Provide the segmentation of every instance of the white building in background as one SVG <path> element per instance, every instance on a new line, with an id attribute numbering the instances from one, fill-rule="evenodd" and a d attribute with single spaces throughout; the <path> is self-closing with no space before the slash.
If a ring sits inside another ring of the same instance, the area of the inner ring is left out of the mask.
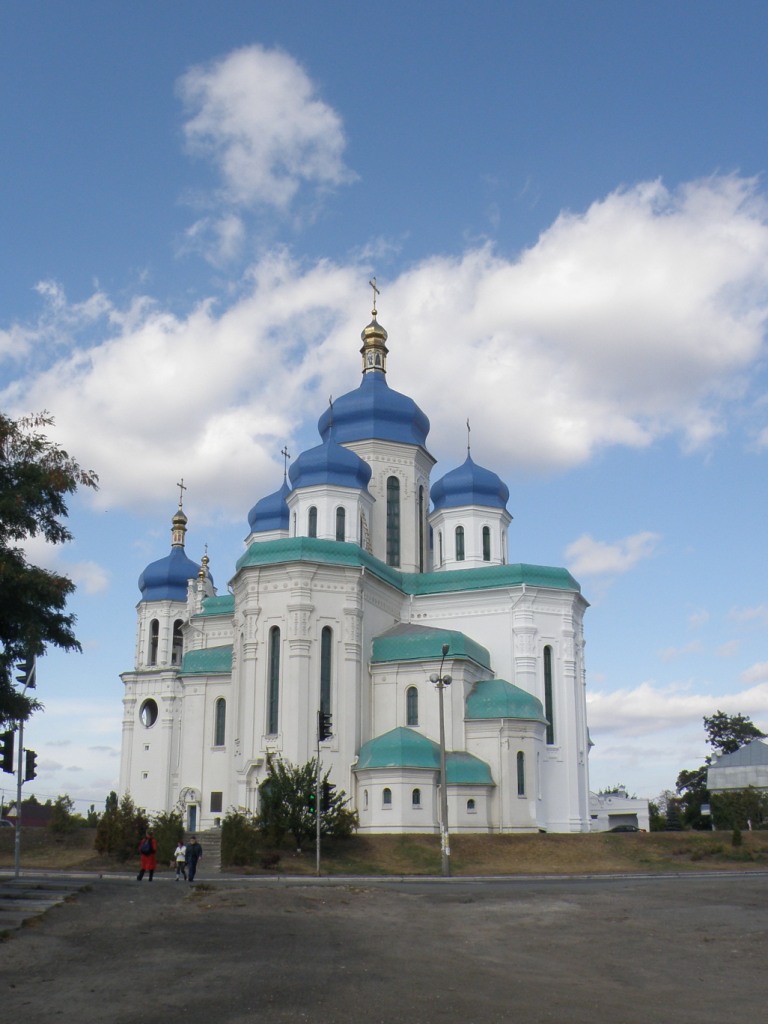
<path id="1" fill-rule="evenodd" d="M 733 753 L 717 754 L 707 770 L 707 789 L 714 793 L 722 793 L 752 787 L 762 790 L 768 791 L 768 745 L 758 738 L 747 743 Z"/>
<path id="2" fill-rule="evenodd" d="M 336 401 L 319 419 L 320 444 L 297 457 L 280 488 L 252 507 L 245 547 L 222 596 L 214 588 L 207 557 L 195 564 L 185 553 L 186 517 L 180 505 L 173 519 L 171 553 L 148 566 L 141 576 L 134 669 L 121 675 L 125 688 L 120 790 L 150 812 L 182 808 L 188 829 L 212 827 L 230 807 L 256 811 L 268 753 L 302 764 L 317 752 L 317 710 L 332 714 L 332 735 L 319 746 L 322 763 L 359 813 L 361 833 L 439 831 L 439 698 L 431 680 L 448 645 L 443 671 L 453 676 L 445 697 L 449 829 L 453 832 L 590 831 L 583 619 L 587 603 L 566 569 L 524 564 L 508 546 L 508 489 L 497 475 L 471 458 L 430 483 L 435 462 L 426 446 L 430 422 L 415 403 L 387 385 L 387 333 L 376 321 L 362 331 L 362 380 L 359 387 Z"/>

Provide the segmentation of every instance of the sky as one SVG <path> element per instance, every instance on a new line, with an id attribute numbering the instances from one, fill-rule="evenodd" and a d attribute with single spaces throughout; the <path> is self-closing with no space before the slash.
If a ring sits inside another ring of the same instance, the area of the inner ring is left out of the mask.
<path id="1" fill-rule="evenodd" d="M 182 477 L 190 558 L 207 552 L 221 593 L 243 548 L 249 508 L 282 482 L 284 444 L 294 456 L 318 442 L 316 423 L 328 400 L 358 386 L 360 332 L 370 318 L 372 275 L 377 279 L 379 320 L 389 333 L 389 386 L 414 398 L 430 418 L 434 479 L 463 462 L 469 417 L 474 461 L 498 472 L 510 488 L 509 560 L 569 568 L 590 604 L 585 621 L 591 788 L 616 786 L 652 800 L 708 754 L 702 718 L 717 711 L 747 714 L 768 733 L 768 599 L 764 572 L 768 444 L 768 134 L 768 7 L 760 2 L 490 2 L 309 2 L 0 0 L 0 409 L 14 417 L 46 409 L 56 418 L 50 436 L 101 478 L 98 494 L 78 493 L 69 506 L 73 543 L 53 550 L 31 542 L 29 558 L 72 577 L 81 654 L 51 652 L 38 664 L 38 696 L 46 708 L 27 724 L 24 744 L 38 751 L 38 776 L 23 792 L 99 807 L 118 784 L 123 672 L 133 668 L 139 574 L 167 551 Z"/>

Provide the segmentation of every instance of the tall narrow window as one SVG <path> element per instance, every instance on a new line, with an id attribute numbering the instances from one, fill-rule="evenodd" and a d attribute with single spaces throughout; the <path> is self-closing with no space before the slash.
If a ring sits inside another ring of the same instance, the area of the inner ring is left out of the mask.
<path id="1" fill-rule="evenodd" d="M 220 747 L 225 745 L 226 709 L 226 701 L 223 697 L 216 700 L 215 707 L 214 736 L 214 746 Z"/>
<path id="2" fill-rule="evenodd" d="M 415 809 L 421 807 L 421 792 L 419 788 L 412 789 L 412 805 Z"/>
<path id="3" fill-rule="evenodd" d="M 317 538 L 317 508 L 313 506 L 308 509 L 308 537 Z"/>
<path id="4" fill-rule="evenodd" d="M 463 561 L 465 557 L 464 538 L 464 530 L 463 526 L 457 526 L 455 532 L 455 556 L 457 561 Z"/>
<path id="5" fill-rule="evenodd" d="M 419 726 L 418 690 L 415 686 L 409 686 L 406 692 L 406 726 Z"/>
<path id="6" fill-rule="evenodd" d="M 153 619 L 150 624 L 149 649 L 149 665 L 153 666 L 157 665 L 158 659 L 159 635 L 159 620 Z"/>
<path id="7" fill-rule="evenodd" d="M 172 656 L 171 663 L 176 666 L 181 665 L 183 652 L 182 620 L 178 619 L 174 621 L 173 633 Z"/>
<path id="8" fill-rule="evenodd" d="M 342 507 L 338 507 L 336 511 L 336 541 L 343 542 L 345 539 L 345 509 Z"/>
<path id="9" fill-rule="evenodd" d="M 394 476 L 390 476 L 387 480 L 387 508 L 386 531 L 386 549 L 387 565 L 400 566 L 400 480 Z"/>
<path id="10" fill-rule="evenodd" d="M 523 751 L 517 751 L 517 790 L 518 796 L 525 797 L 525 756 Z"/>
<path id="11" fill-rule="evenodd" d="M 268 670 L 269 674 L 268 685 L 268 734 L 276 734 L 279 730 L 279 689 L 280 667 L 280 629 L 275 626 L 270 629 L 269 637 L 268 662 Z"/>
<path id="12" fill-rule="evenodd" d="M 320 711 L 331 714 L 331 688 L 332 666 L 332 640 L 333 636 L 331 628 L 326 626 L 322 629 L 321 638 L 320 683 Z"/>
<path id="13" fill-rule="evenodd" d="M 425 523 L 426 519 L 425 508 L 425 497 L 424 486 L 419 486 L 419 505 L 418 509 L 419 523 L 418 531 L 419 533 L 419 572 L 424 572 L 425 564 Z"/>
<path id="14" fill-rule="evenodd" d="M 390 788 L 387 787 L 383 789 L 382 800 L 382 805 L 386 808 L 391 807 L 392 803 L 392 794 Z"/>
<path id="15" fill-rule="evenodd" d="M 440 567 L 443 563 L 443 538 L 442 531 L 438 531 L 438 564 Z"/>
<path id="16" fill-rule="evenodd" d="M 488 526 L 484 526 L 482 530 L 482 543 L 483 561 L 491 561 L 491 542 L 490 529 Z"/>
<path id="17" fill-rule="evenodd" d="M 545 646 L 543 651 L 544 671 L 544 680 L 545 716 L 547 720 L 546 735 L 546 743 L 550 745 L 554 744 L 555 740 L 555 731 L 553 697 L 552 660 L 552 650 L 551 646 Z"/>

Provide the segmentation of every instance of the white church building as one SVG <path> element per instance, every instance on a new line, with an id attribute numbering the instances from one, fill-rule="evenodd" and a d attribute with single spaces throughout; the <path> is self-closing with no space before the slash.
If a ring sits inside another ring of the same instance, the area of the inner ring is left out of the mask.
<path id="1" fill-rule="evenodd" d="M 181 808 L 190 831 L 215 826 L 231 807 L 256 813 L 269 754 L 302 765 L 318 752 L 318 711 L 332 715 L 331 736 L 319 743 L 321 764 L 358 813 L 360 833 L 440 832 L 440 728 L 438 691 L 429 678 L 441 670 L 453 680 L 443 689 L 448 815 L 450 832 L 587 832 L 590 827 L 583 623 L 587 603 L 566 569 L 520 563 L 509 552 L 508 488 L 495 473 L 476 464 L 469 451 L 463 463 L 433 480 L 434 459 L 427 448 L 429 421 L 413 400 L 388 387 L 386 332 L 374 317 L 362 333 L 362 380 L 356 389 L 336 400 L 319 418 L 320 443 L 294 460 L 279 489 L 258 501 L 248 514 L 249 532 L 225 593 L 216 594 L 206 555 L 198 565 L 185 554 L 186 517 L 181 506 L 172 520 L 171 551 L 141 574 L 134 668 L 123 674 L 124 704 L 120 789 L 150 813 Z"/>

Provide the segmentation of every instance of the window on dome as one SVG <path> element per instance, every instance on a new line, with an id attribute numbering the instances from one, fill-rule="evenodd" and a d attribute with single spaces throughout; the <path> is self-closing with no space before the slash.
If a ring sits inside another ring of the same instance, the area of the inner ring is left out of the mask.
<path id="1" fill-rule="evenodd" d="M 308 509 L 308 537 L 315 538 L 317 537 L 317 508 L 313 506 Z"/>
<path id="2" fill-rule="evenodd" d="M 342 507 L 338 507 L 336 511 L 336 541 L 341 542 L 345 541 L 345 509 Z"/>
<path id="3" fill-rule="evenodd" d="M 150 624 L 149 649 L 149 665 L 153 666 L 157 664 L 158 658 L 159 636 L 159 620 L 153 619 Z"/>
<path id="4" fill-rule="evenodd" d="M 280 659 L 280 628 L 275 626 L 271 628 L 269 633 L 268 670 L 269 675 L 268 686 L 268 733 L 273 735 L 278 732 L 279 722 L 279 681 Z"/>
<path id="5" fill-rule="evenodd" d="M 412 792 L 412 806 L 415 808 L 421 808 L 421 792 L 419 788 L 415 788 Z"/>
<path id="6" fill-rule="evenodd" d="M 482 530 L 482 541 L 483 561 L 491 561 L 491 542 L 490 529 L 488 526 L 484 526 Z"/>
<path id="7" fill-rule="evenodd" d="M 516 760 L 517 766 L 517 792 L 518 796 L 523 797 L 525 796 L 525 756 L 523 751 L 518 751 Z"/>
<path id="8" fill-rule="evenodd" d="M 144 701 L 140 707 L 139 716 L 142 725 L 146 728 L 151 728 L 157 720 L 158 716 L 158 706 L 155 700 L 151 698 Z"/>
<path id="9" fill-rule="evenodd" d="M 406 726 L 419 726 L 418 690 L 415 686 L 410 686 L 406 692 Z"/>
<path id="10" fill-rule="evenodd" d="M 464 530 L 463 526 L 457 526 L 455 532 L 455 556 L 457 561 L 462 561 L 465 559 Z"/>
<path id="11" fill-rule="evenodd" d="M 387 478 L 387 508 L 386 531 L 386 557 L 388 565 L 399 567 L 400 563 L 400 480 L 393 475 Z"/>
<path id="12" fill-rule="evenodd" d="M 215 703 L 214 726 L 214 746 L 219 747 L 224 746 L 225 742 L 226 710 L 226 700 L 223 698 L 218 698 Z"/>
<path id="13" fill-rule="evenodd" d="M 382 798 L 382 804 L 384 808 L 391 808 L 392 804 L 392 793 L 390 788 L 386 787 L 383 791 Z"/>
<path id="14" fill-rule="evenodd" d="M 545 716 L 547 720 L 546 733 L 546 743 L 552 746 L 555 742 L 554 713 L 553 702 L 552 657 L 552 647 L 548 645 L 544 647 L 543 656 L 544 678 Z"/>
<path id="15" fill-rule="evenodd" d="M 182 627 L 183 623 L 181 619 L 177 619 L 174 623 L 173 632 L 172 654 L 171 663 L 175 666 L 181 665 L 183 653 L 183 644 Z"/>
<path id="16" fill-rule="evenodd" d="M 321 636 L 320 681 L 320 711 L 327 714 L 331 714 L 331 687 L 332 665 L 332 628 L 325 626 L 322 631 Z"/>

